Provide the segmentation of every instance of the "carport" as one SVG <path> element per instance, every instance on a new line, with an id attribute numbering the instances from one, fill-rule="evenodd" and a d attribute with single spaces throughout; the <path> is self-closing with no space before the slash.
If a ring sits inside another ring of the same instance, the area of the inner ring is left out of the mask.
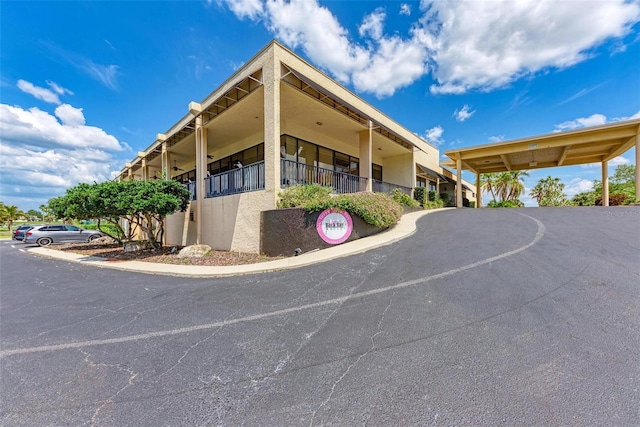
<path id="1" fill-rule="evenodd" d="M 446 151 L 445 154 L 452 160 L 444 162 L 443 166 L 451 167 L 456 169 L 457 182 L 461 182 L 462 169 L 476 173 L 477 200 L 476 207 L 481 207 L 481 190 L 480 175 L 484 173 L 493 173 L 520 170 L 524 170 L 595 163 L 601 163 L 603 188 L 602 193 L 603 206 L 609 206 L 608 162 L 635 146 L 636 174 L 636 197 L 640 197 L 640 161 L 640 118 L 616 123 L 563 132 L 559 132 L 509 141 Z M 462 208 L 462 186 L 456 186 L 456 206 Z"/>

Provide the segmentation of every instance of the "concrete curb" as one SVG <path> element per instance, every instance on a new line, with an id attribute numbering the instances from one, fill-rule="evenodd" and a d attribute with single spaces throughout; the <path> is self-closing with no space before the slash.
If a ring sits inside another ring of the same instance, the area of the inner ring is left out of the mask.
<path id="1" fill-rule="evenodd" d="M 306 266 L 364 252 L 376 248 L 394 243 L 411 235 L 416 231 L 416 223 L 418 219 L 430 213 L 448 209 L 442 209 L 421 211 L 405 214 L 395 226 L 384 232 L 329 248 L 305 253 L 298 256 L 260 263 L 231 266 L 200 266 L 165 264 L 135 261 L 109 261 L 103 258 L 64 252 L 58 250 L 39 247 L 25 248 L 28 252 L 41 256 L 89 265 L 97 267 L 152 274 L 157 274 L 184 277 L 224 277 L 269 272 Z"/>

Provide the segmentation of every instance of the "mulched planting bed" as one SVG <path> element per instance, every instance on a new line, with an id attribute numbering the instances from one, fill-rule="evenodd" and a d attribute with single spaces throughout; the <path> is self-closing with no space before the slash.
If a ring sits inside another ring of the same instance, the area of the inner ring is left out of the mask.
<path id="1" fill-rule="evenodd" d="M 144 250 L 124 253 L 122 245 L 116 244 L 105 244 L 80 243 L 76 244 L 52 245 L 47 248 L 104 258 L 108 261 L 140 261 L 156 263 L 187 265 L 220 266 L 249 264 L 263 262 L 283 258 L 285 257 L 270 257 L 259 254 L 224 251 L 212 250 L 208 255 L 201 257 L 196 257 L 178 258 L 178 253 L 182 247 L 178 246 L 166 246 L 158 250 Z"/>

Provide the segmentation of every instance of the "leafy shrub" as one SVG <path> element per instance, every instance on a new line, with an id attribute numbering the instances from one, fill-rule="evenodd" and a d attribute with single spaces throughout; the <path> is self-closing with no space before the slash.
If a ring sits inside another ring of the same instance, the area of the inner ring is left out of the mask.
<path id="1" fill-rule="evenodd" d="M 310 212 L 314 212 L 330 208 L 343 210 L 360 217 L 366 222 L 377 227 L 387 227 L 397 223 L 403 213 L 403 207 L 388 194 L 364 192 L 331 196 L 332 189 L 328 187 L 323 187 L 316 184 L 292 186 L 279 193 L 280 200 L 277 204 L 278 208 L 302 208 Z"/>
<path id="2" fill-rule="evenodd" d="M 98 223 L 84 224 L 81 227 L 87 230 L 98 230 L 106 233 L 111 236 L 118 236 L 120 233 L 119 229 L 115 225 L 108 223 L 100 223 L 100 228 L 98 228 Z"/>
<path id="3" fill-rule="evenodd" d="M 443 205 L 445 206 L 448 205 L 449 199 L 449 194 L 447 193 L 440 193 L 439 198 L 443 201 Z"/>
<path id="4" fill-rule="evenodd" d="M 424 187 L 414 187 L 413 198 L 422 206 L 424 206 L 424 203 L 427 201 L 426 196 L 426 188 Z"/>
<path id="5" fill-rule="evenodd" d="M 403 209 L 401 205 L 394 201 L 392 197 L 384 193 L 374 193 L 363 192 L 359 193 L 345 194 L 333 198 L 333 208 L 344 210 L 350 213 L 361 217 L 365 222 L 378 227 L 387 227 L 397 223 L 403 213 Z"/>
<path id="6" fill-rule="evenodd" d="M 444 203 L 443 200 L 438 198 L 439 199 L 437 199 L 433 201 L 429 201 L 425 202 L 424 208 L 427 209 L 438 209 L 444 207 Z"/>
<path id="7" fill-rule="evenodd" d="M 400 204 L 401 206 L 418 207 L 421 205 L 418 201 L 412 199 L 410 195 L 408 195 L 404 192 L 398 188 L 392 189 L 391 196 L 395 202 Z"/>
<path id="8" fill-rule="evenodd" d="M 314 212 L 326 209 L 331 207 L 332 199 L 331 195 L 332 191 L 332 187 L 324 187 L 317 184 L 310 184 L 306 185 L 297 185 L 289 187 L 277 195 L 281 198 L 277 204 L 277 208 L 295 208 L 293 207 L 303 208 L 310 212 Z"/>
<path id="9" fill-rule="evenodd" d="M 519 200 L 506 200 L 501 202 L 495 201 L 491 201 L 487 206 L 487 207 L 494 208 L 514 208 L 523 207 L 524 203 Z"/>
<path id="10" fill-rule="evenodd" d="M 617 206 L 622 205 L 629 204 L 628 199 L 630 199 L 630 197 L 626 194 L 621 193 L 618 193 L 614 194 L 610 194 L 609 197 L 609 206 Z M 600 196 L 596 198 L 595 205 L 598 206 L 602 206 L 602 196 Z"/>
<path id="11" fill-rule="evenodd" d="M 431 191 L 428 192 L 428 201 L 435 201 L 439 198 L 436 191 L 431 190 Z"/>

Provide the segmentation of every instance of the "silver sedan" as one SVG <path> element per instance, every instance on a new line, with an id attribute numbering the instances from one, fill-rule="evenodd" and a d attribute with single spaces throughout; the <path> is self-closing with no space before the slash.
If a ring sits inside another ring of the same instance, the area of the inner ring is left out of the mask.
<path id="1" fill-rule="evenodd" d="M 101 232 L 93 230 L 86 230 L 76 226 L 70 225 L 40 225 L 28 230 L 25 234 L 23 243 L 34 243 L 40 246 L 48 246 L 54 243 L 89 242 L 103 236 Z"/>

